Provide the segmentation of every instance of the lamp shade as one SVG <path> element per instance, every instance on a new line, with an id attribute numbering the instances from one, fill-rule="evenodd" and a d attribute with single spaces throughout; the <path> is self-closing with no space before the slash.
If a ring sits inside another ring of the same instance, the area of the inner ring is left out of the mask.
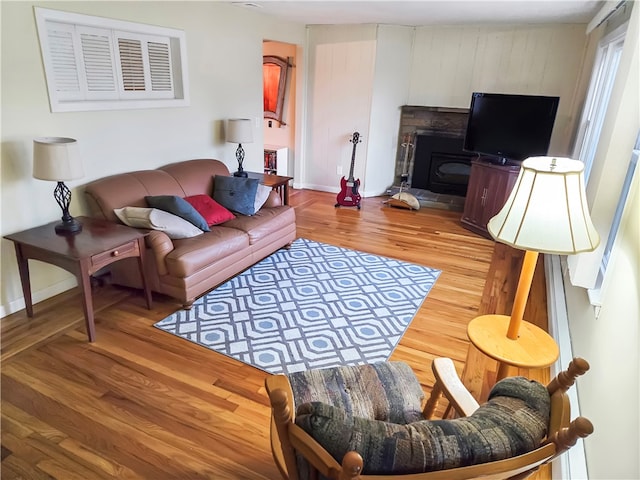
<path id="1" fill-rule="evenodd" d="M 33 158 L 33 177 L 41 180 L 60 181 L 67 181 L 82 178 L 84 174 L 76 140 L 71 138 L 57 137 L 46 137 L 34 139 Z"/>
<path id="2" fill-rule="evenodd" d="M 503 208 L 488 223 L 488 231 L 495 240 L 520 249 L 556 254 L 572 254 L 594 250 L 599 244 L 599 236 L 590 218 L 584 186 L 583 165 L 581 161 L 560 157 L 547 157 L 541 156 L 527 158 L 523 163 L 514 187 Z"/>
<path id="3" fill-rule="evenodd" d="M 253 142 L 252 123 L 250 119 L 239 118 L 235 119 L 229 119 L 228 122 L 226 134 L 226 141 L 232 143 L 249 143 Z"/>

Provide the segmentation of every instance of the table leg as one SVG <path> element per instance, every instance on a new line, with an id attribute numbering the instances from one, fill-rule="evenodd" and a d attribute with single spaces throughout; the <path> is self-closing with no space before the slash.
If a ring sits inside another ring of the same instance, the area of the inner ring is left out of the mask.
<path id="1" fill-rule="evenodd" d="M 509 376 L 510 369 L 510 365 L 506 363 L 502 362 L 498 362 L 499 367 L 497 372 L 496 381 L 498 381 L 503 379 Z"/>
<path id="2" fill-rule="evenodd" d="M 138 246 L 140 254 L 138 258 L 138 262 L 143 285 L 144 293 L 147 306 L 148 309 L 152 309 L 152 298 L 151 293 L 147 279 L 145 273 L 145 261 L 146 249 L 144 237 L 138 238 Z"/>
<path id="3" fill-rule="evenodd" d="M 288 186 L 289 181 L 287 181 L 283 186 L 283 199 L 284 205 L 289 205 L 289 184 Z"/>
<path id="4" fill-rule="evenodd" d="M 33 307 L 31 290 L 30 285 L 30 278 L 28 262 L 27 258 L 23 255 L 21 245 L 17 243 L 15 243 L 16 256 L 23 293 L 26 311 L 28 317 L 33 317 Z"/>
<path id="5" fill-rule="evenodd" d="M 76 274 L 83 299 L 83 307 L 87 334 L 90 342 L 95 342 L 95 328 L 94 315 L 90 277 L 87 267 L 82 265 L 80 267 L 80 271 Z"/>

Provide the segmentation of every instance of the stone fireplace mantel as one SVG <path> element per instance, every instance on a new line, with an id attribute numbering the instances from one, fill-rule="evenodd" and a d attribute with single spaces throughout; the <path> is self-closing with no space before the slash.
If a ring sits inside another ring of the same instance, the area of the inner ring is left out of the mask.
<path id="1" fill-rule="evenodd" d="M 465 108 L 422 106 L 414 106 L 406 105 L 401 107 L 401 114 L 395 167 L 394 186 L 400 186 L 403 174 L 408 175 L 408 183 L 411 185 L 415 159 L 416 141 L 418 135 L 428 135 L 463 139 L 465 134 L 469 110 Z M 405 146 L 409 139 L 409 147 Z"/>

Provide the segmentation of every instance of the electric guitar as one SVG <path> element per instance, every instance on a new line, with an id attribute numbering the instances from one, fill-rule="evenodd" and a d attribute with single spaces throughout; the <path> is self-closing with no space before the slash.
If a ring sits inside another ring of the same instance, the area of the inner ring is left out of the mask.
<path id="1" fill-rule="evenodd" d="M 354 170 L 356 149 L 357 144 L 361 142 L 359 132 L 354 132 L 350 141 L 353 145 L 353 147 L 349 176 L 348 178 L 342 177 L 340 184 L 341 191 L 337 195 L 337 202 L 334 207 L 345 206 L 355 206 L 360 209 L 361 196 L 358 191 L 360 184 L 360 179 L 355 180 L 353 174 Z"/>

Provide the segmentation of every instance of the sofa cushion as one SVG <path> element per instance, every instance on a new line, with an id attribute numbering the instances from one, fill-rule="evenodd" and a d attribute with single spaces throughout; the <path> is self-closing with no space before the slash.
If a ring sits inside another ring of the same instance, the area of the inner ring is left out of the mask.
<path id="1" fill-rule="evenodd" d="M 145 228 L 155 230 L 163 231 L 172 239 L 182 239 L 194 237 L 202 234 L 204 232 L 191 223 L 177 216 L 163 210 L 153 208 L 137 207 L 125 207 L 118 209 L 114 209 L 115 215 L 126 225 L 136 228 Z"/>
<path id="2" fill-rule="evenodd" d="M 147 203 L 150 207 L 160 209 L 178 216 L 189 222 L 204 231 L 209 231 L 209 226 L 206 221 L 198 211 L 188 202 L 179 196 L 171 195 L 160 195 L 156 196 L 146 196 L 145 199 Z"/>
<path id="3" fill-rule="evenodd" d="M 170 275 L 179 278 L 186 278 L 217 262 L 225 261 L 234 254 L 247 249 L 249 245 L 248 236 L 241 231 L 218 225 L 211 228 L 211 232 L 206 232 L 198 237 L 173 241 L 174 248 L 165 258 L 165 263 Z"/>
<path id="4" fill-rule="evenodd" d="M 257 188 L 259 181 L 256 179 L 249 178 L 217 175 L 215 178 L 214 184 L 213 199 L 228 209 L 244 215 L 254 215 L 255 211 L 255 200 Z"/>
<path id="5" fill-rule="evenodd" d="M 84 187 L 88 206 L 93 216 L 113 221 L 119 220 L 113 211 L 116 209 L 130 206 L 137 207 L 149 207 L 144 196 L 155 195 L 175 195 L 184 196 L 184 191 L 180 184 L 169 174 L 161 170 L 144 170 L 113 175 L 92 181 Z"/>
<path id="6" fill-rule="evenodd" d="M 171 176 L 178 182 L 182 189 L 183 193 L 182 197 L 190 196 L 203 193 L 211 195 L 213 191 L 214 180 L 216 176 L 229 176 L 230 174 L 228 169 L 224 163 L 218 160 L 208 159 L 195 159 L 191 160 L 181 161 L 158 168 Z"/>
<path id="7" fill-rule="evenodd" d="M 184 199 L 192 205 L 205 220 L 209 226 L 211 226 L 219 224 L 235 218 L 234 214 L 209 196 L 204 194 L 188 196 Z"/>
<path id="8" fill-rule="evenodd" d="M 339 462 L 347 451 L 355 450 L 364 458 L 363 474 L 407 474 L 454 468 L 504 459 L 523 454 L 539 447 L 546 434 L 549 420 L 550 399 L 545 386 L 521 377 L 510 377 L 499 382 L 493 389 L 488 402 L 479 407 L 471 416 L 450 420 L 423 420 L 403 425 L 350 415 L 346 410 L 335 406 L 317 402 L 299 405 L 295 422 L 313 437 Z"/>
<path id="9" fill-rule="evenodd" d="M 224 227 L 234 228 L 243 231 L 249 236 L 249 240 L 252 245 L 257 243 L 269 236 L 285 229 L 295 222 L 295 210 L 290 206 L 279 206 L 281 207 L 269 208 L 264 207 L 252 216 L 239 215 L 234 219 L 224 223 Z"/>

